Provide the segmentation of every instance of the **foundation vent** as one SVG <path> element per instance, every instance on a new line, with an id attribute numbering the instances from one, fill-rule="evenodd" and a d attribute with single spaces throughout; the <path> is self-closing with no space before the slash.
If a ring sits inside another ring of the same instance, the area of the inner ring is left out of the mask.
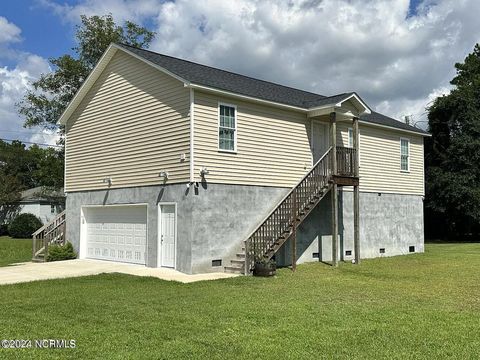
<path id="1" fill-rule="evenodd" d="M 314 252 L 313 254 L 312 252 L 312 258 L 319 258 L 319 253 L 318 252 Z"/>
<path id="2" fill-rule="evenodd" d="M 215 267 L 222 266 L 222 260 L 220 259 L 216 260 L 212 260 L 212 267 Z"/>
<path id="3" fill-rule="evenodd" d="M 409 246 L 409 251 L 410 253 L 414 253 L 415 251 L 415 246 Z"/>
<path id="4" fill-rule="evenodd" d="M 380 248 L 379 251 L 380 254 L 384 254 L 385 252 L 385 248 Z"/>
<path id="5" fill-rule="evenodd" d="M 345 252 L 345 256 L 351 256 L 352 254 L 352 250 L 346 250 Z"/>

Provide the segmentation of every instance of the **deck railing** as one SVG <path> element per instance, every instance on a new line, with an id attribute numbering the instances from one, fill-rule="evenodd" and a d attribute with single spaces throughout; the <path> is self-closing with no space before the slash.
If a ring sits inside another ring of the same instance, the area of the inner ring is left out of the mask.
<path id="1" fill-rule="evenodd" d="M 48 253 L 48 246 L 52 244 L 57 244 L 62 245 L 65 243 L 66 225 L 65 219 L 66 217 L 66 213 L 64 210 L 48 223 L 43 226 L 32 234 L 33 239 L 33 243 L 32 260 L 43 260 Z"/>
<path id="2" fill-rule="evenodd" d="M 337 173 L 336 175 L 348 177 L 355 177 L 356 150 L 354 148 L 337 146 L 336 152 L 337 164 Z"/>

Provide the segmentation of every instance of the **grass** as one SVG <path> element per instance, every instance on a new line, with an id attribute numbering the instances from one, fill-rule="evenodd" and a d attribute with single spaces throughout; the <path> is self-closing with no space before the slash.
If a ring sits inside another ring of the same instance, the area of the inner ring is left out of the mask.
<path id="1" fill-rule="evenodd" d="M 0 236 L 0 267 L 15 263 L 31 261 L 32 255 L 32 239 L 14 239 L 10 237 L 6 236 Z"/>
<path id="2" fill-rule="evenodd" d="M 299 266 L 296 273 L 283 268 L 274 279 L 246 277 L 186 284 L 115 274 L 0 286 L 1 315 L 0 339 L 76 339 L 76 349 L 0 349 L 0 358 L 141 359 L 223 359 L 227 358 L 246 359 L 356 358 L 361 359 L 477 359 L 480 355 L 480 244 L 435 244 L 426 246 L 426 253 L 364 261 L 358 266 L 343 262 L 337 269 L 318 263 Z"/>

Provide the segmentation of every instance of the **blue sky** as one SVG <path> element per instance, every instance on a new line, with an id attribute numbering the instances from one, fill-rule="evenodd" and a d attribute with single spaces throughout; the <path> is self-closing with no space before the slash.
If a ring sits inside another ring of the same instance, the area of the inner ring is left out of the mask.
<path id="1" fill-rule="evenodd" d="M 13 1 L 2 1 L 0 4 L 0 14 L 19 27 L 22 31 L 22 41 L 12 45 L 12 48 L 25 51 L 39 55 L 45 58 L 56 57 L 62 55 L 71 48 L 73 44 L 74 28 L 71 23 L 63 21 L 48 8 L 44 6 L 38 1 L 17 0 Z M 75 4 L 75 1 L 69 1 L 65 3 Z M 13 62 L 8 65 L 13 65 Z"/>
<path id="2" fill-rule="evenodd" d="M 129 20 L 145 25 L 158 33 L 151 46 L 152 50 L 327 95 L 356 90 L 372 108 L 398 119 L 406 115 L 413 115 L 413 121 L 425 121 L 425 108 L 435 97 L 448 92 L 450 88 L 449 81 L 454 75 L 453 64 L 464 59 L 480 39 L 478 16 L 480 12 L 480 1 L 476 0 L 291 0 L 287 1 L 267 0 L 204 0 L 167 2 L 163 0 L 17 0 L 0 2 L 0 138 L 17 138 L 27 141 L 55 143 L 56 137 L 39 129 L 23 129 L 23 121 L 16 113 L 14 104 L 19 101 L 31 83 L 42 73 L 50 71 L 48 59 L 69 52 L 74 45 L 74 34 L 80 15 L 103 15 L 110 12 L 119 23 Z"/>

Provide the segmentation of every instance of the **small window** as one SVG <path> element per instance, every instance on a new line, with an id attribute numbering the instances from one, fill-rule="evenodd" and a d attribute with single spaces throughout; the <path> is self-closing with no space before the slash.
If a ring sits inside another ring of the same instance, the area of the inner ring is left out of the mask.
<path id="1" fill-rule="evenodd" d="M 51 205 L 51 214 L 55 214 L 55 205 Z"/>
<path id="2" fill-rule="evenodd" d="M 401 156 L 400 160 L 401 162 L 401 171 L 409 172 L 409 140 L 407 139 L 402 138 L 401 140 L 400 138 Z"/>
<path id="3" fill-rule="evenodd" d="M 348 130 L 348 146 L 349 148 L 353 148 L 354 146 L 353 130 L 354 129 L 350 128 Z"/>
<path id="4" fill-rule="evenodd" d="M 236 152 L 236 109 L 234 106 L 230 106 L 221 104 L 219 106 L 219 150 L 225 151 Z"/>

